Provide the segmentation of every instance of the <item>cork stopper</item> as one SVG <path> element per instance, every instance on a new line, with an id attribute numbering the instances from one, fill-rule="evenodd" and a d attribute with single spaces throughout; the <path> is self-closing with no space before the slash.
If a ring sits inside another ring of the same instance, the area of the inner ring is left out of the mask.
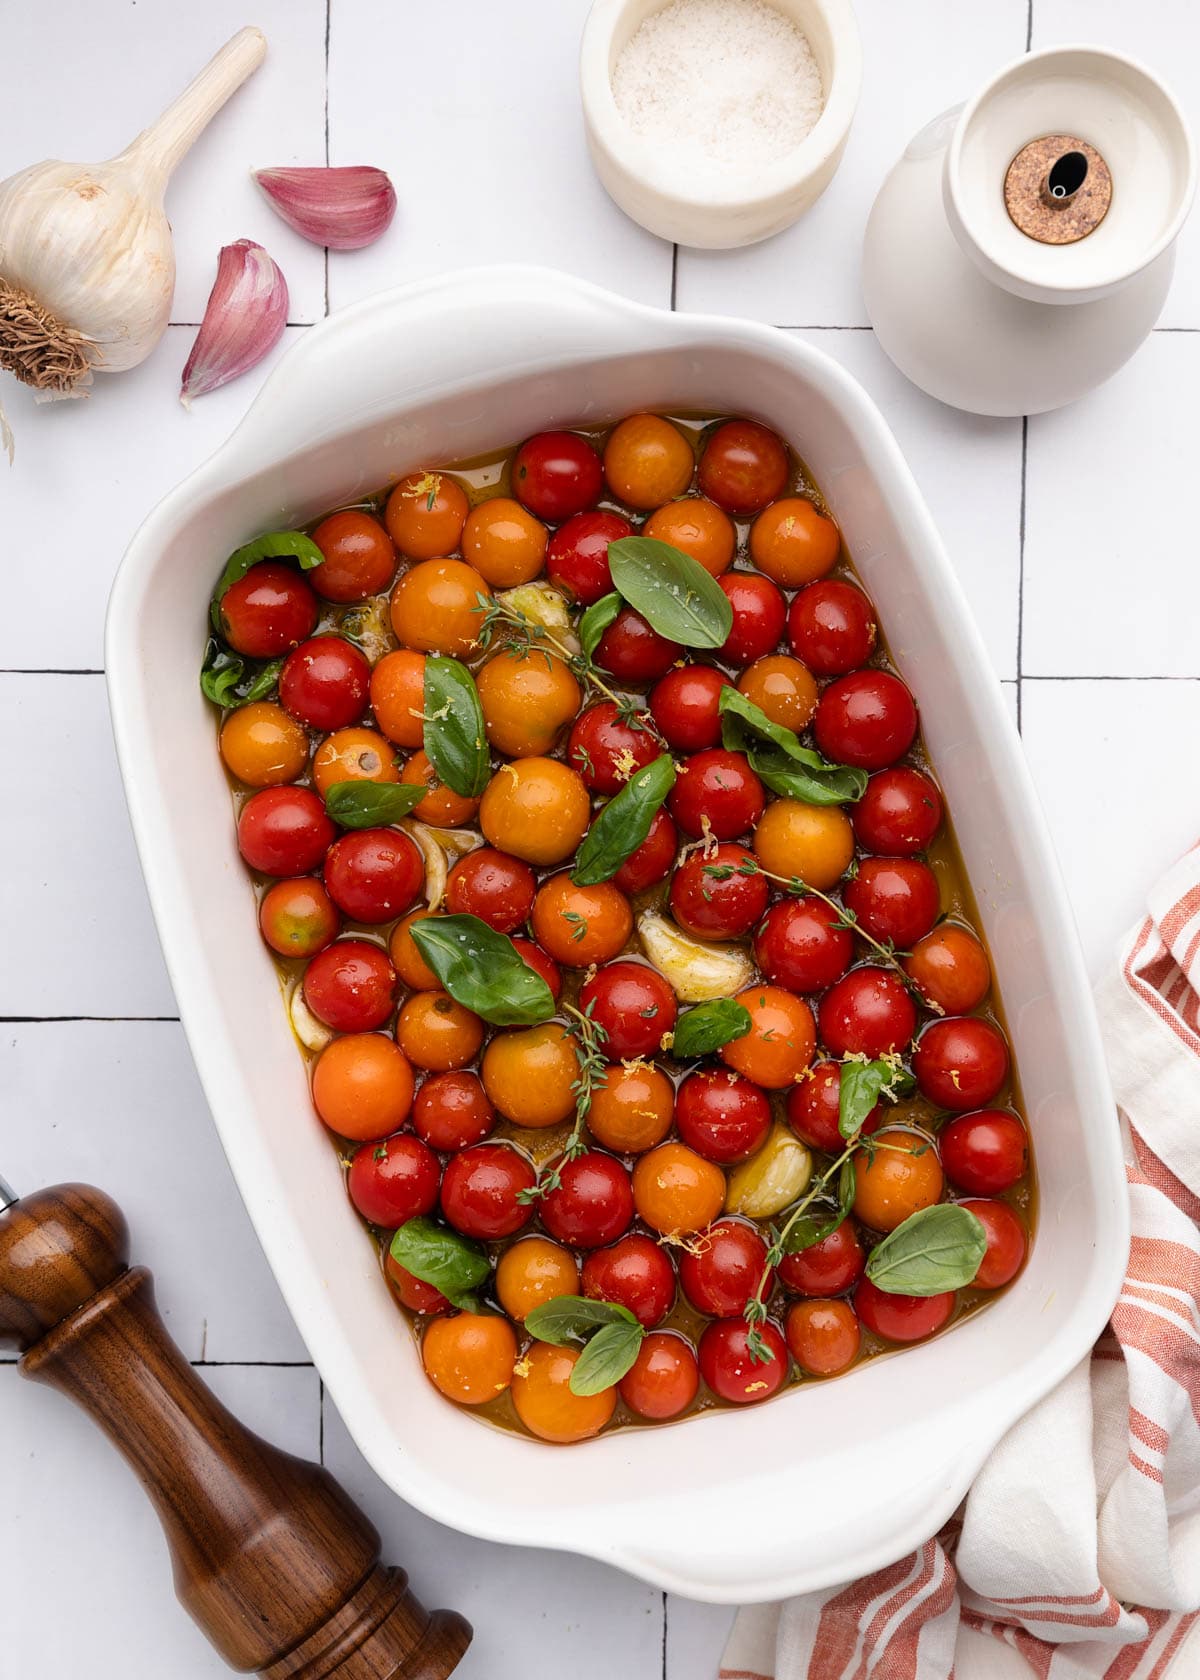
<path id="1" fill-rule="evenodd" d="M 1005 205 L 1010 219 L 1021 232 L 1044 245 L 1068 245 L 1084 239 L 1100 225 L 1108 211 L 1112 196 L 1112 174 L 1099 151 L 1080 138 L 1054 133 L 1029 142 L 1014 157 L 1007 170 L 1004 186 Z"/>

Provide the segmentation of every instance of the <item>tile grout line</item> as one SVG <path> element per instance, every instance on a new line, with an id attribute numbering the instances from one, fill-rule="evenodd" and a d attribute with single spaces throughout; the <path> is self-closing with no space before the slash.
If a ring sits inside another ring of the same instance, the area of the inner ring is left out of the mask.
<path id="1" fill-rule="evenodd" d="M 668 1680 L 668 1637 L 669 1597 L 667 1592 L 663 1591 L 661 1595 L 662 1619 L 661 1674 L 661 1680 Z"/>
<path id="2" fill-rule="evenodd" d="M 1027 0 L 1025 52 L 1029 53 L 1032 49 L 1033 25 L 1033 0 Z"/>
<path id="3" fill-rule="evenodd" d="M 1024 612 L 1023 595 L 1025 576 L 1028 434 L 1028 416 L 1022 416 L 1021 436 L 1018 532 L 1018 608 L 1016 646 L 1017 716 L 1017 729 L 1021 733 L 1023 718 L 1023 634 Z"/>
<path id="4" fill-rule="evenodd" d="M 322 1377 L 318 1376 L 318 1460 L 321 1465 L 325 1466 L 325 1385 Z"/>
<path id="5" fill-rule="evenodd" d="M 675 312 L 677 308 L 677 291 L 679 247 L 676 242 L 672 247 L 671 274 L 669 304 L 671 311 Z"/>

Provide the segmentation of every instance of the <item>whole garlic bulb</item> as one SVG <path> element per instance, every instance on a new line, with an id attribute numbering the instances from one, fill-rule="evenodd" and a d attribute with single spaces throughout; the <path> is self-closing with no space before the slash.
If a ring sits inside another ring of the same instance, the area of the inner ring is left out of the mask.
<path id="1" fill-rule="evenodd" d="M 119 372 L 139 364 L 157 344 L 168 322 L 175 278 L 173 242 L 162 200 L 172 172 L 210 120 L 265 57 L 266 39 L 256 28 L 244 28 L 228 42 L 162 116 L 117 157 L 94 166 L 51 160 L 29 167 L 0 184 L 0 366 L 34 389 L 43 400 L 81 395 L 95 372 Z"/>

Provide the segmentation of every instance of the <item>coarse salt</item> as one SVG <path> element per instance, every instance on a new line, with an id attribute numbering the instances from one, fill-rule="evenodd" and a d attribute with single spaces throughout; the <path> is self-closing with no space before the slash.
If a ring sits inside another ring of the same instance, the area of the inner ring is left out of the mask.
<path id="1" fill-rule="evenodd" d="M 675 0 L 646 19 L 621 52 L 611 79 L 616 108 L 632 130 L 655 147 L 662 168 L 695 184 L 697 162 L 707 175 L 728 182 L 790 152 L 802 142 L 819 118 L 824 100 L 821 77 L 808 40 L 795 23 L 766 0 Z"/>

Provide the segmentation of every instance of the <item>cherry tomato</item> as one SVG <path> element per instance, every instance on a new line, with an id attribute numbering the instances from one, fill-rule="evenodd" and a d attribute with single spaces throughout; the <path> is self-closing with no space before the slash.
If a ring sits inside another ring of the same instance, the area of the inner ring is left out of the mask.
<path id="1" fill-rule="evenodd" d="M 820 676 L 838 676 L 864 665 L 876 648 L 877 630 L 872 604 L 860 588 L 842 580 L 826 579 L 803 588 L 792 602 L 787 619 L 787 634 L 793 653 L 813 672 Z"/>
<path id="2" fill-rule="evenodd" d="M 538 889 L 532 913 L 533 930 L 540 944 L 562 965 L 582 968 L 614 958 L 626 946 L 633 928 L 633 914 L 627 898 L 609 881 L 587 886 L 576 886 L 567 870 L 546 879 Z"/>
<path id="3" fill-rule="evenodd" d="M 763 813 L 766 801 L 762 784 L 743 753 L 714 748 L 693 755 L 680 767 L 669 801 L 672 816 L 685 832 L 696 838 L 710 834 L 721 840 L 733 840 L 754 827 Z"/>
<path id="4" fill-rule="evenodd" d="M 428 1378 L 445 1397 L 463 1405 L 482 1405 L 505 1391 L 511 1383 L 518 1353 L 515 1334 L 507 1319 L 496 1315 L 465 1312 L 433 1319 L 426 1328 L 421 1345 L 422 1362 Z"/>
<path id="5" fill-rule="evenodd" d="M 819 891 L 826 891 L 841 878 L 853 859 L 853 834 L 849 820 L 839 807 L 813 805 L 801 800 L 779 797 L 768 805 L 756 828 L 754 839 L 755 852 L 764 869 L 787 880 L 794 877 Z"/>
<path id="6" fill-rule="evenodd" d="M 512 1383 L 513 1402 L 520 1420 L 532 1434 L 543 1440 L 560 1444 L 571 1443 L 593 1437 L 601 1431 L 611 1419 L 615 1409 L 617 1392 L 615 1387 L 608 1387 L 593 1395 L 580 1397 L 569 1389 L 571 1374 L 582 1350 L 535 1341 L 526 1351 Z"/>
<path id="7" fill-rule="evenodd" d="M 613 589 L 608 559 L 608 544 L 633 534 L 633 525 L 621 515 L 605 510 L 577 514 L 566 521 L 551 537 L 546 554 L 546 572 L 550 582 L 573 597 L 581 606 L 591 605 Z"/>
<path id="8" fill-rule="evenodd" d="M 722 1208 L 726 1192 L 726 1178 L 720 1168 L 681 1143 L 672 1141 L 661 1144 L 639 1158 L 633 1170 L 633 1188 L 636 1211 L 645 1224 L 664 1235 L 680 1235 L 705 1229 L 716 1217 Z"/>
<path id="9" fill-rule="evenodd" d="M 579 1291 L 579 1273 L 576 1259 L 568 1250 L 544 1237 L 534 1235 L 524 1237 L 503 1252 L 497 1265 L 495 1277 L 496 1293 L 506 1313 L 520 1322 L 537 1307 L 562 1295 L 576 1295 Z"/>
<path id="10" fill-rule="evenodd" d="M 366 781 L 384 784 L 400 782 L 400 775 L 390 743 L 379 732 L 363 727 L 353 727 L 335 731 L 323 740 L 312 758 L 312 776 L 316 791 L 325 799 L 334 786 L 344 781 Z"/>
<path id="11" fill-rule="evenodd" d="M 412 1069 L 406 1057 L 390 1038 L 376 1032 L 336 1036 L 321 1053 L 314 1068 L 312 1091 L 314 1104 L 324 1124 L 343 1137 L 366 1141 L 387 1137 L 402 1126 L 411 1108 L 414 1083 Z"/>
<path id="12" fill-rule="evenodd" d="M 288 655 L 280 675 L 279 690 L 281 705 L 293 716 L 311 728 L 326 731 L 341 729 L 359 719 L 366 707 L 371 677 L 370 665 L 361 651 L 342 636 L 322 635 L 305 641 Z"/>
<path id="13" fill-rule="evenodd" d="M 700 1311 L 718 1319 L 729 1319 L 742 1314 L 747 1302 L 757 1293 L 766 1268 L 767 1246 L 753 1225 L 734 1219 L 723 1219 L 710 1227 L 696 1247 L 682 1251 L 679 1262 L 680 1282 L 691 1304 Z M 774 1281 L 771 1273 L 764 1288 L 764 1299 L 769 1293 Z"/>
<path id="14" fill-rule="evenodd" d="M 373 924 L 389 921 L 407 911 L 422 886 L 424 873 L 421 855 L 414 842 L 401 831 L 390 828 L 372 828 L 345 834 L 330 847 L 324 869 L 325 886 L 336 904 L 352 920 Z"/>
<path id="15" fill-rule="evenodd" d="M 549 866 L 562 862 L 574 852 L 587 829 L 592 814 L 587 786 L 575 770 L 554 759 L 535 757 L 505 763 L 490 780 L 479 806 L 479 825 L 490 844 L 537 866 Z"/>
<path id="16" fill-rule="evenodd" d="M 579 995 L 580 1007 L 605 1035 L 601 1049 L 608 1061 L 625 1061 L 653 1055 L 660 1047 L 663 1037 L 673 1031 L 677 1016 L 677 1001 L 669 982 L 656 970 L 643 963 L 629 960 L 608 963 L 584 984 Z"/>
<path id="17" fill-rule="evenodd" d="M 910 856 L 924 850 L 937 832 L 942 820 L 943 808 L 940 793 L 930 778 L 922 772 L 906 766 L 897 766 L 879 772 L 869 778 L 866 790 L 853 809 L 854 830 L 860 845 L 868 851 L 891 856 Z"/>
<path id="18" fill-rule="evenodd" d="M 294 876 L 304 874 L 316 868 L 335 839 L 336 830 L 321 801 L 310 789 L 290 787 L 267 787 L 254 794 L 243 807 L 238 820 L 237 835 L 239 851 L 250 868 L 270 876 Z"/>
<path id="19" fill-rule="evenodd" d="M 749 542 L 750 555 L 757 567 L 781 586 L 790 589 L 798 588 L 824 576 L 836 563 L 840 547 L 840 537 L 836 523 L 821 514 L 807 497 L 791 496 L 776 501 L 760 513 L 751 527 Z"/>
<path id="20" fill-rule="evenodd" d="M 404 762 L 402 771 L 397 774 L 397 779 L 408 785 L 416 787 L 424 786 L 428 791 L 412 810 L 417 820 L 436 827 L 462 827 L 474 820 L 480 802 L 472 797 L 459 795 L 440 779 L 436 770 L 424 751 L 417 751 Z"/>
<path id="21" fill-rule="evenodd" d="M 722 689 L 731 686 L 729 679 L 713 667 L 696 664 L 688 664 L 667 672 L 654 687 L 649 699 L 651 712 L 662 736 L 671 747 L 683 752 L 694 752 L 717 745 L 721 738 L 721 722 L 718 706 Z"/>
<path id="22" fill-rule="evenodd" d="M 564 661 L 544 651 L 531 658 L 522 650 L 504 648 L 492 655 L 475 675 L 488 741 L 495 750 L 512 758 L 550 753 L 564 727 L 576 716 L 583 696 L 579 684 Z"/>
<path id="23" fill-rule="evenodd" d="M 664 1319 L 674 1303 L 676 1292 L 676 1278 L 670 1259 L 658 1244 L 643 1234 L 629 1233 L 613 1244 L 588 1255 L 583 1265 L 582 1286 L 584 1296 L 624 1305 L 646 1329 L 652 1329 Z"/>
<path id="24" fill-rule="evenodd" d="M 819 1006 L 819 1027 L 822 1044 L 836 1056 L 866 1055 L 870 1060 L 900 1051 L 910 1042 L 916 1027 L 916 1009 L 902 981 L 892 971 L 865 964 L 850 971 L 825 994 Z"/>
<path id="25" fill-rule="evenodd" d="M 398 1228 L 411 1218 L 428 1214 L 436 1204 L 440 1171 L 437 1158 L 427 1146 L 416 1137 L 404 1134 L 375 1143 L 364 1143 L 352 1156 L 347 1178 L 347 1188 L 355 1208 L 368 1222 L 390 1229 Z"/>
<path id="26" fill-rule="evenodd" d="M 587 1118 L 588 1128 L 598 1143 L 617 1154 L 625 1155 L 641 1153 L 661 1142 L 671 1128 L 674 1112 L 675 1092 L 670 1080 L 659 1068 L 644 1062 L 633 1062 L 621 1067 L 612 1066 L 607 1070 L 604 1084 L 593 1090 Z"/>
<path id="27" fill-rule="evenodd" d="M 640 1417 L 655 1421 L 663 1421 L 677 1416 L 693 1404 L 699 1385 L 699 1368 L 694 1350 L 682 1336 L 673 1331 L 658 1331 L 644 1337 L 633 1365 L 618 1386 L 621 1398 L 629 1409 Z"/>
<path id="28" fill-rule="evenodd" d="M 491 592 L 481 573 L 463 561 L 451 558 L 431 558 L 420 561 L 401 575 L 390 597 L 391 625 L 399 642 L 406 648 L 468 658 L 474 650 L 481 622 L 480 598 L 490 602 Z"/>
<path id="29" fill-rule="evenodd" d="M 771 1109 L 765 1093 L 747 1077 L 708 1066 L 686 1076 L 677 1088 L 675 1115 L 677 1134 L 687 1146 L 708 1160 L 726 1165 L 746 1159 L 762 1146 L 770 1129 Z"/>
<path id="30" fill-rule="evenodd" d="M 572 1039 L 560 1023 L 548 1022 L 494 1034 L 482 1060 L 481 1073 L 486 1092 L 500 1113 L 517 1125 L 540 1129 L 560 1123 L 575 1111 L 578 1064 Z"/>
<path id="31" fill-rule="evenodd" d="M 813 1299 L 794 1304 L 789 1310 L 785 1324 L 787 1344 L 794 1359 L 805 1371 L 817 1376 L 835 1375 L 851 1366 L 857 1357 L 861 1340 L 859 1323 L 852 1307 L 846 1301 Z"/>
<path id="32" fill-rule="evenodd" d="M 767 1360 L 756 1360 L 750 1355 L 749 1328 L 742 1320 L 730 1318 L 713 1322 L 706 1327 L 699 1344 L 699 1364 L 706 1384 L 718 1398 L 734 1404 L 756 1403 L 767 1399 L 783 1385 L 788 1373 L 788 1351 L 783 1337 L 774 1322 L 765 1321 L 756 1328 L 768 1354 Z"/>
<path id="33" fill-rule="evenodd" d="M 723 422 L 705 440 L 699 461 L 699 487 L 702 493 L 729 513 L 739 517 L 755 514 L 781 495 L 786 485 L 789 469 L 787 449 L 777 434 L 754 420 L 737 419 Z"/>
<path id="34" fill-rule="evenodd" d="M 319 607 L 311 585 L 292 567 L 280 561 L 265 560 L 254 565 L 225 591 L 218 606 L 223 637 L 235 651 L 252 658 L 276 658 L 308 637 L 316 625 Z"/>
<path id="35" fill-rule="evenodd" d="M 854 1211 L 856 1218 L 873 1230 L 890 1233 L 912 1215 L 939 1202 L 944 1188 L 944 1178 L 935 1148 L 930 1138 L 922 1134 L 888 1127 L 877 1134 L 878 1149 L 860 1152 L 853 1160 L 856 1184 Z"/>
<path id="36" fill-rule="evenodd" d="M 983 1223 L 987 1241 L 986 1253 L 973 1282 L 975 1287 L 990 1290 L 1001 1288 L 1011 1282 L 1023 1266 L 1028 1244 L 1024 1226 L 1015 1211 L 1004 1201 L 971 1199 L 960 1203 Z"/>
<path id="37" fill-rule="evenodd" d="M 784 898 L 770 908 L 754 939 L 754 956 L 759 969 L 769 981 L 791 991 L 801 993 L 823 991 L 846 973 L 854 956 L 853 934 L 841 923 L 838 910 L 814 898 Z"/>
<path id="38" fill-rule="evenodd" d="M 513 493 L 521 503 L 539 518 L 555 525 L 595 505 L 603 491 L 603 471 L 600 457 L 590 442 L 575 432 L 550 431 L 537 434 L 521 446 L 514 459 L 512 473 Z"/>
<path id="39" fill-rule="evenodd" d="M 626 1231 L 633 1218 L 634 1204 L 630 1175 L 619 1160 L 597 1151 L 590 1151 L 572 1160 L 563 1162 L 558 1168 L 559 1184 L 542 1197 L 540 1207 L 542 1225 L 551 1236 L 571 1247 L 594 1248 L 612 1243 Z"/>
<path id="40" fill-rule="evenodd" d="M 510 588 L 532 581 L 542 571 L 546 553 L 548 534 L 545 527 L 513 499 L 496 495 L 473 508 L 467 517 L 461 539 L 463 558 L 480 572 L 496 588 Z"/>
<path id="41" fill-rule="evenodd" d="M 1016 1115 L 1005 1110 L 986 1109 L 962 1115 L 950 1122 L 939 1134 L 939 1149 L 945 1173 L 957 1188 L 978 1196 L 996 1195 L 1012 1187 L 1026 1174 L 1029 1159 L 1028 1138 L 1025 1127 Z"/>
<path id="42" fill-rule="evenodd" d="M 979 941 L 967 929 L 948 921 L 916 942 L 902 964 L 927 1003 L 947 1015 L 968 1014 L 982 1002 L 990 987 L 991 975 L 987 955 Z"/>
<path id="43" fill-rule="evenodd" d="M 730 571 L 717 578 L 718 585 L 730 601 L 733 611 L 733 626 L 719 652 L 720 657 L 730 664 L 746 665 L 771 653 L 777 646 L 783 633 L 786 616 L 786 605 L 783 595 L 774 583 L 758 573 Z"/>
<path id="44" fill-rule="evenodd" d="M 532 940 L 520 935 L 512 936 L 514 946 L 523 959 L 548 985 L 555 1000 L 559 998 L 562 988 L 562 976 L 557 964 Z"/>
<path id="45" fill-rule="evenodd" d="M 441 981 L 429 967 L 412 937 L 412 929 L 415 924 L 437 914 L 430 909 L 420 908 L 410 912 L 397 923 L 389 938 L 389 955 L 402 983 L 411 990 L 436 990 L 441 988 Z"/>
<path id="46" fill-rule="evenodd" d="M 430 1148 L 446 1153 L 466 1149 L 488 1137 L 495 1126 L 495 1112 L 476 1073 L 462 1071 L 448 1071 L 435 1074 L 425 1080 L 417 1091 L 413 1106 L 412 1119 L 414 1131 Z"/>
<path id="47" fill-rule="evenodd" d="M 886 1293 L 864 1277 L 856 1288 L 853 1305 L 861 1322 L 868 1329 L 885 1340 L 897 1343 L 909 1343 L 925 1339 L 944 1327 L 953 1312 L 955 1297 L 954 1291 L 923 1297 Z"/>
<path id="48" fill-rule="evenodd" d="M 778 1277 L 785 1287 L 805 1296 L 822 1297 L 839 1295 L 853 1286 L 861 1276 L 865 1267 L 865 1254 L 852 1223 L 847 1220 L 821 1241 L 800 1252 L 785 1255 L 778 1268 Z"/>
<path id="49" fill-rule="evenodd" d="M 787 1095 L 787 1119 L 799 1138 L 812 1148 L 831 1154 L 840 1153 L 846 1144 L 839 1131 L 841 1064 L 835 1061 L 825 1060 L 812 1064 L 806 1076 Z M 877 1131 L 884 1118 L 882 1104 L 876 1104 L 859 1128 L 864 1135 Z"/>
<path id="50" fill-rule="evenodd" d="M 302 772 L 308 759 L 309 743 L 303 728 L 279 706 L 269 702 L 253 702 L 228 711 L 222 724 L 219 740 L 220 754 L 230 772 L 235 778 L 252 787 L 276 786 L 295 780 Z"/>
<path id="51" fill-rule="evenodd" d="M 474 1060 L 483 1042 L 484 1025 L 480 1017 L 468 1010 L 443 991 L 423 990 L 412 994 L 401 1007 L 395 1029 L 397 1043 L 416 1067 L 435 1072 L 444 1072 L 459 1069 Z"/>
<path id="52" fill-rule="evenodd" d="M 646 727 L 637 727 L 621 716 L 613 701 L 600 701 L 584 710 L 575 721 L 570 733 L 566 758 L 592 790 L 609 798 L 618 792 L 636 771 L 653 761 L 662 751 L 662 745 Z"/>
<path id="53" fill-rule="evenodd" d="M 666 878 L 675 860 L 679 841 L 676 826 L 665 810 L 660 809 L 655 815 L 646 838 L 629 856 L 613 878 L 615 884 L 629 897 Z"/>
<path id="54" fill-rule="evenodd" d="M 815 1047 L 816 1033 L 812 1010 L 806 1002 L 782 988 L 759 984 L 740 992 L 736 999 L 751 1015 L 751 1027 L 748 1033 L 725 1044 L 718 1053 L 726 1064 L 767 1089 L 785 1089 L 801 1077 L 810 1064 Z"/>
<path id="55" fill-rule="evenodd" d="M 438 1290 L 405 1269 L 388 1253 L 385 1260 L 385 1272 L 388 1282 L 400 1304 L 410 1311 L 419 1314 L 434 1314 L 450 1311 L 450 1302 Z"/>
<path id="56" fill-rule="evenodd" d="M 738 846 L 723 842 L 710 851 L 691 854 L 677 869 L 671 882 L 670 899 L 672 914 L 680 926 L 697 937 L 708 939 L 734 939 L 747 933 L 763 916 L 770 895 L 766 878 L 758 871 L 753 855 Z"/>
<path id="57" fill-rule="evenodd" d="M 642 615 L 625 605 L 601 636 L 594 655 L 595 663 L 621 681 L 635 686 L 650 683 L 662 676 L 684 652 L 680 644 L 667 639 L 654 630 Z"/>
<path id="58" fill-rule="evenodd" d="M 535 875 L 528 864 L 492 847 L 484 847 L 463 855 L 448 873 L 445 900 L 449 913 L 474 915 L 502 934 L 511 934 L 528 919 L 533 906 L 536 889 Z"/>
<path id="59" fill-rule="evenodd" d="M 320 1021 L 339 1032 L 365 1032 L 382 1026 L 394 1010 L 397 981 L 395 971 L 385 952 L 378 946 L 363 940 L 351 938 L 336 941 L 312 958 L 303 974 L 304 999 L 310 1010 Z"/>
<path id="60" fill-rule="evenodd" d="M 768 655 L 757 660 L 742 672 L 737 683 L 738 689 L 774 723 L 798 733 L 808 726 L 815 712 L 818 699 L 817 685 L 813 676 L 801 662 L 787 655 Z"/>
<path id="61" fill-rule="evenodd" d="M 653 509 L 683 493 L 690 485 L 696 467 L 691 443 L 671 422 L 658 415 L 642 413 L 630 416 L 620 422 L 607 439 L 603 458 L 604 474 L 614 498 L 630 506 L 643 510 Z"/>
<path id="62" fill-rule="evenodd" d="M 385 512 L 387 530 L 393 542 L 410 560 L 425 561 L 450 555 L 458 548 L 468 512 L 468 499 L 461 486 L 445 473 L 423 471 L 409 474 L 396 485 L 389 496 Z"/>
<path id="63" fill-rule="evenodd" d="M 532 1191 L 536 1182 L 536 1173 L 526 1156 L 504 1143 L 482 1143 L 455 1153 L 444 1167 L 440 1198 L 442 1210 L 448 1222 L 464 1235 L 482 1241 L 493 1241 L 514 1235 L 531 1219 L 532 1207 L 519 1199 L 522 1192 Z"/>
<path id="64" fill-rule="evenodd" d="M 965 1111 L 985 1107 L 997 1095 L 1007 1075 L 1009 1062 L 1007 1046 L 1002 1033 L 994 1024 L 975 1017 L 955 1017 L 932 1022 L 921 1035 L 912 1061 L 919 1089 L 929 1100 L 948 1110 Z"/>
<path id="65" fill-rule="evenodd" d="M 932 928 L 940 909 L 940 895 L 936 877 L 928 866 L 916 859 L 869 857 L 861 861 L 857 874 L 844 888 L 843 901 L 865 932 L 876 939 L 902 949 L 915 945 Z"/>
<path id="66" fill-rule="evenodd" d="M 329 516 L 312 533 L 314 541 L 324 556 L 324 562 L 312 570 L 311 584 L 321 598 L 339 603 L 361 602 L 388 589 L 394 576 L 397 560 L 393 541 L 378 520 L 361 510 L 346 509 Z"/>
<path id="67" fill-rule="evenodd" d="M 271 948 L 285 957 L 311 957 L 329 945 L 339 931 L 340 917 L 322 883 L 312 876 L 276 882 L 267 892 L 260 903 L 259 920 L 263 937 Z"/>
<path id="68" fill-rule="evenodd" d="M 732 562 L 737 540 L 735 527 L 727 515 L 712 502 L 702 497 L 692 496 L 669 503 L 653 512 L 645 523 L 642 533 L 646 537 L 668 543 L 693 559 L 714 577 L 719 576 Z"/>
<path id="69" fill-rule="evenodd" d="M 812 725 L 818 749 L 831 761 L 876 771 L 892 763 L 910 748 L 917 731 L 917 710 L 910 692 L 899 678 L 883 670 L 864 670 L 836 679 L 823 693 Z"/>

